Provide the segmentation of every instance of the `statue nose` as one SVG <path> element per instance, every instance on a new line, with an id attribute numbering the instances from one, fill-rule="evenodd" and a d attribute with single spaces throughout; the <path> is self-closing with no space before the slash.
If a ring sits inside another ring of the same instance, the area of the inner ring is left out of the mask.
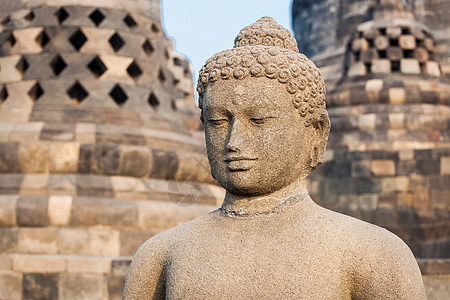
<path id="1" fill-rule="evenodd" d="M 236 120 L 233 120 L 229 129 L 227 147 L 228 150 L 233 152 L 242 150 L 243 146 L 246 142 L 246 132 L 242 125 L 240 121 Z"/>

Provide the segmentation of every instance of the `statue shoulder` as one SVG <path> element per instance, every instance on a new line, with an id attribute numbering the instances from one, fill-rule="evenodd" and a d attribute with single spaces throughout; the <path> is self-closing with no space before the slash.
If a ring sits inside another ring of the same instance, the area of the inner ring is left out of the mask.
<path id="1" fill-rule="evenodd" d="M 422 276 L 416 260 L 413 254 L 404 241 L 394 234 L 387 230 L 378 226 L 359 220 L 350 217 L 347 221 L 350 229 L 346 235 L 349 239 L 346 251 L 345 260 L 347 261 L 348 271 L 351 275 L 352 287 L 352 293 L 356 299 L 380 299 L 385 298 L 388 294 L 391 299 L 426 299 Z"/>
<path id="2" fill-rule="evenodd" d="M 162 232 L 149 239 L 139 248 L 134 257 L 128 271 L 124 289 L 123 299 L 165 299 L 165 281 L 166 263 L 170 255 L 171 249 L 176 248 L 177 243 L 182 243 L 192 235 L 196 231 L 200 228 L 204 227 L 203 224 L 208 222 L 212 213 L 201 216 L 191 221 Z"/>

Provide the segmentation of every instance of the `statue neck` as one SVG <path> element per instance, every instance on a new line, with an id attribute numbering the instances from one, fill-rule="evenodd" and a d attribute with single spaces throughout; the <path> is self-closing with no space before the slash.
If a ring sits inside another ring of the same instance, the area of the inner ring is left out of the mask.
<path id="1" fill-rule="evenodd" d="M 240 196 L 235 195 L 227 191 L 221 210 L 227 215 L 231 217 L 243 219 L 244 218 L 252 218 L 260 216 L 273 214 L 277 212 L 282 208 L 286 206 L 294 205 L 301 202 L 308 197 L 306 185 L 304 181 L 297 181 L 277 191 L 267 195 L 250 197 Z"/>

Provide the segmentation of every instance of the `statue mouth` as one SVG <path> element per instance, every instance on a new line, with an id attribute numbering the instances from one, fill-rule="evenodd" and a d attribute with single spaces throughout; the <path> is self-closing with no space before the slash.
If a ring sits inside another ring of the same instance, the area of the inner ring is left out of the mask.
<path id="1" fill-rule="evenodd" d="M 227 168 L 231 171 L 246 171 L 250 169 L 255 163 L 257 159 L 252 157 L 244 156 L 229 156 L 224 160 L 227 164 Z"/>

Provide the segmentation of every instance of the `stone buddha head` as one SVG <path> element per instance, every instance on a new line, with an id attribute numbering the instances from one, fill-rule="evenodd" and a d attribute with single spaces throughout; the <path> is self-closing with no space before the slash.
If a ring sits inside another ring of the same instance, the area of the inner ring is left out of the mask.
<path id="1" fill-rule="evenodd" d="M 296 42 L 289 31 L 275 22 L 272 18 L 264 17 L 254 23 L 244 28 L 236 38 L 234 48 L 217 53 L 205 63 L 200 72 L 198 81 L 199 105 L 205 128 L 207 151 L 213 175 L 228 192 L 241 196 L 256 196 L 267 195 L 284 187 L 295 181 L 302 181 L 322 162 L 330 127 L 330 122 L 325 106 L 325 87 L 320 71 L 307 57 L 299 53 Z"/>

